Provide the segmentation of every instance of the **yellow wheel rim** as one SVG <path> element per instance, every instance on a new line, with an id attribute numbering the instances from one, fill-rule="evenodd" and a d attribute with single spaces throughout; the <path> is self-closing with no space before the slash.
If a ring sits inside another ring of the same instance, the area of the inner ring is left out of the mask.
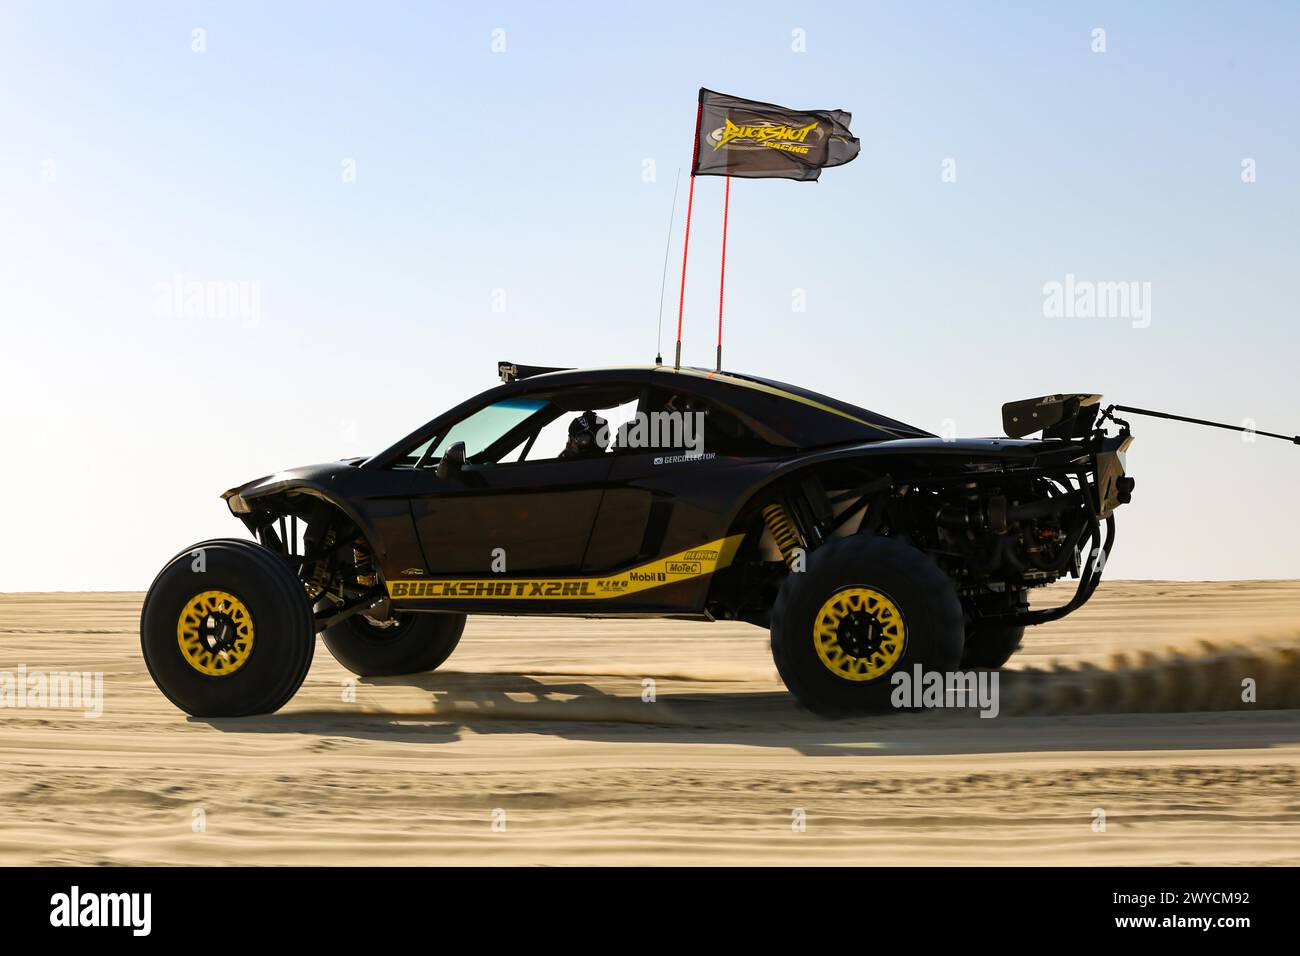
<path id="1" fill-rule="evenodd" d="M 182 657 L 196 670 L 208 676 L 221 677 L 234 673 L 247 662 L 253 648 L 255 635 L 252 617 L 244 603 L 234 595 L 220 590 L 209 590 L 197 594 L 186 603 L 178 618 L 177 637 Z"/>
<path id="2" fill-rule="evenodd" d="M 904 619 L 896 604 L 884 593 L 868 587 L 853 586 L 841 589 L 825 601 L 815 619 L 813 638 L 818 655 L 825 666 L 838 677 L 852 681 L 871 681 L 889 672 L 902 656 L 906 640 L 906 629 Z"/>

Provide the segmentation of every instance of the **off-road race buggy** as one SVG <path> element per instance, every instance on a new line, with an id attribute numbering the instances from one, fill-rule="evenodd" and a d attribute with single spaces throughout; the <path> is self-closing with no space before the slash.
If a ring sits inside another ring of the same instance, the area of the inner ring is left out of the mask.
<path id="1" fill-rule="evenodd" d="M 1002 409 L 1007 438 L 949 439 L 809 390 L 751 376 L 663 366 L 568 371 L 501 363 L 502 384 L 462 403 L 373 457 L 297 468 L 249 482 L 223 495 L 230 509 L 256 538 L 208 540 L 180 552 L 159 572 L 144 602 L 140 632 L 147 667 L 163 693 L 182 710 L 206 718 L 275 712 L 295 694 L 309 669 L 318 632 L 338 662 L 362 677 L 433 671 L 453 653 L 470 614 L 636 617 L 744 621 L 769 629 L 776 668 L 798 702 L 821 714 L 851 713 L 888 707 L 892 672 L 1001 667 L 1018 647 L 1025 627 L 1062 618 L 1091 598 L 1115 540 L 1115 512 L 1134 489 L 1123 468 L 1130 427 L 1093 394 L 1064 394 L 1009 403 Z M 1030 607 L 1030 592 L 1068 576 L 1078 580 L 1072 599 L 1055 608 Z"/>

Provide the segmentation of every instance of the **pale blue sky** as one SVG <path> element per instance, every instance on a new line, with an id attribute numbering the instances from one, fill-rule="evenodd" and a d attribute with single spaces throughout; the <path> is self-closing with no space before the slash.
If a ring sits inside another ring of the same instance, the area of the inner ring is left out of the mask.
<path id="1" fill-rule="evenodd" d="M 216 495 L 227 487 L 289 465 L 375 451 L 458 400 L 493 384 L 496 360 L 568 365 L 641 364 L 652 359 L 664 239 L 676 168 L 688 164 L 698 86 L 763 100 L 852 111 L 863 154 L 815 183 L 735 181 L 728 252 L 727 367 L 805 384 L 938 432 L 950 419 L 961 434 L 997 434 L 1001 401 L 1059 390 L 1103 391 L 1114 401 L 1300 431 L 1296 273 L 1300 200 L 1300 7 L 1292 3 L 1198 4 L 602 4 L 6 3 L 0 6 L 0 396 L 8 461 L 0 589 L 144 588 L 164 560 L 195 539 L 240 532 Z M 1298 577 L 1298 447 L 1141 420 L 1129 465 L 1138 482 L 1134 504 L 1122 510 L 1112 576 L 1185 578 Z M 698 181 L 686 318 L 686 360 L 712 364 L 722 180 Z M 1042 286 L 1072 273 L 1083 280 L 1151 282 L 1151 327 L 1120 319 L 1045 319 Z M 179 274 L 192 281 L 257 283 L 259 321 L 158 315 L 155 288 Z M 206 30 L 206 53 L 191 51 L 193 28 Z M 680 263 L 680 210 L 668 299 Z M 1240 181 L 1245 158 L 1255 160 L 1258 182 Z M 958 181 L 941 182 L 941 163 L 952 158 Z M 1097 27 L 1106 30 L 1106 53 L 1090 51 Z M 807 312 L 792 312 L 794 290 L 806 290 Z M 805 31 L 806 53 L 791 51 L 793 30 Z M 343 160 L 356 160 L 356 182 L 343 182 Z M 672 310 L 665 317 L 664 353 L 671 356 Z"/>

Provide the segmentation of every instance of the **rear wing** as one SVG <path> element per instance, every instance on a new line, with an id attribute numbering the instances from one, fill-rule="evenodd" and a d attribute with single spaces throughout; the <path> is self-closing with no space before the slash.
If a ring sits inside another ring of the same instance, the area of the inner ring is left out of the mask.
<path id="1" fill-rule="evenodd" d="M 1069 393 L 1038 397 L 1007 403 L 1002 406 L 1003 428 L 1008 437 L 1021 438 L 1041 430 L 1044 438 L 1086 438 L 1091 432 L 1100 409 L 1101 394 Z"/>

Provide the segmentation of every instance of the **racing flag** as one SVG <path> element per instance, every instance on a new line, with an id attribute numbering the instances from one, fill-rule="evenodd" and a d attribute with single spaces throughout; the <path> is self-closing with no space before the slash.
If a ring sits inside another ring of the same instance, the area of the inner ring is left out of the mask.
<path id="1" fill-rule="evenodd" d="M 842 165 L 856 158 L 860 149 L 859 140 L 850 133 L 851 114 L 840 110 L 797 111 L 772 104 L 738 98 L 701 88 L 699 95 L 699 117 L 692 175 L 708 175 L 750 178 L 783 178 L 805 181 L 817 181 L 823 168 Z"/>

